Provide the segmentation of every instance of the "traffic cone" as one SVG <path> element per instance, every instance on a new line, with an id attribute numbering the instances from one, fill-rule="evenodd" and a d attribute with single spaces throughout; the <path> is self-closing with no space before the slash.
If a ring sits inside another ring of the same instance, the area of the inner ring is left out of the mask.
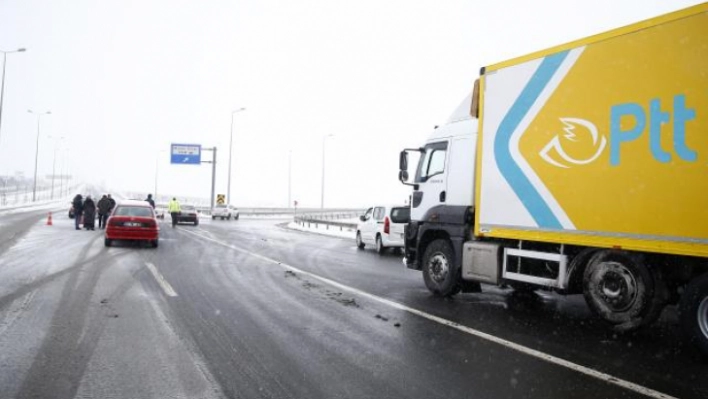
<path id="1" fill-rule="evenodd" d="M 51 226 L 53 225 L 52 218 L 52 214 L 50 211 L 48 214 L 48 218 L 46 224 L 46 225 Z"/>

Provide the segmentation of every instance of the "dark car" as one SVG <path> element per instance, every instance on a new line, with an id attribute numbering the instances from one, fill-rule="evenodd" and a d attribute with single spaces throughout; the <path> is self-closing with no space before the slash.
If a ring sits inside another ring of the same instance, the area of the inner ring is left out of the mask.
<path id="1" fill-rule="evenodd" d="M 193 205 L 181 205 L 181 211 L 177 219 L 177 223 L 193 223 L 196 227 L 199 223 L 199 218 L 198 213 L 196 209 Z"/>

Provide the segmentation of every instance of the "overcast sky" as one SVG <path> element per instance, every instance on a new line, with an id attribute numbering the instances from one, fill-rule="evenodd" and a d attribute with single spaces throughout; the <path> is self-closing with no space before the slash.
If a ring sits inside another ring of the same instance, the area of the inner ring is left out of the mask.
<path id="1" fill-rule="evenodd" d="M 365 206 L 374 202 L 404 202 L 410 190 L 397 181 L 398 152 L 405 147 L 420 146 L 435 124 L 442 124 L 471 88 L 479 67 L 699 3 L 687 0 L 572 0 L 566 1 L 358 0 L 104 1 L 0 0 L 0 51 L 26 47 L 28 52 L 8 55 L 0 148 L 0 174 L 33 173 L 37 118 L 26 110 L 53 112 L 41 122 L 39 175 L 51 173 L 55 142 L 50 137 L 64 137 L 56 165 L 58 174 L 64 164 L 77 178 L 113 189 L 153 192 L 158 169 L 158 193 L 209 197 L 211 185 L 211 166 L 169 165 L 169 143 L 195 143 L 218 148 L 217 193 L 226 193 L 229 133 L 232 111 L 244 106 L 248 110 L 235 114 L 232 179 L 233 202 L 242 206 L 286 206 L 288 199 L 288 154 L 292 150 L 292 198 L 304 206 L 319 206 L 323 136 L 334 134 L 326 140 L 326 207 Z"/>

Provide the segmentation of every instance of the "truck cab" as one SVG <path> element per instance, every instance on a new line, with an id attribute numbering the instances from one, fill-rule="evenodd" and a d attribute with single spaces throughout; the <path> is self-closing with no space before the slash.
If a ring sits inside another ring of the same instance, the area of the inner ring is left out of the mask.
<path id="1" fill-rule="evenodd" d="M 477 119 L 471 116 L 473 94 L 471 93 L 458 106 L 444 125 L 435 128 L 422 148 L 405 150 L 401 154 L 402 181 L 413 188 L 410 201 L 411 209 L 411 220 L 406 230 L 405 260 L 408 268 L 422 270 L 421 259 L 428 244 L 437 239 L 446 239 L 452 244 L 454 253 L 461 253 L 463 241 L 470 239 L 474 209 L 474 178 L 476 154 L 476 144 L 478 124 Z M 408 152 L 419 152 L 419 158 L 412 183 L 407 182 L 407 167 Z M 443 267 L 439 273 L 446 273 L 447 269 Z"/>

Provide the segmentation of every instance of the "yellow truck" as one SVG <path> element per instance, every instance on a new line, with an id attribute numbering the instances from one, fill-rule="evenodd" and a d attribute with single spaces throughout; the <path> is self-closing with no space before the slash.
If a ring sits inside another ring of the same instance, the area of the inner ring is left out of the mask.
<path id="1" fill-rule="evenodd" d="M 400 156 L 400 181 L 413 187 L 411 198 L 411 220 L 405 231 L 405 262 L 410 269 L 422 270 L 425 284 L 434 294 L 445 296 L 480 290 L 480 283 L 508 286 L 518 290 L 550 289 L 565 294 L 583 294 L 590 308 L 618 331 L 627 331 L 653 323 L 667 304 L 679 304 L 681 322 L 690 339 L 708 354 L 708 3 L 703 4 L 483 68 L 472 92 L 443 126 L 436 128 L 423 147 L 404 150 Z M 408 181 L 408 152 L 418 152 L 420 156 L 412 183 Z"/>

